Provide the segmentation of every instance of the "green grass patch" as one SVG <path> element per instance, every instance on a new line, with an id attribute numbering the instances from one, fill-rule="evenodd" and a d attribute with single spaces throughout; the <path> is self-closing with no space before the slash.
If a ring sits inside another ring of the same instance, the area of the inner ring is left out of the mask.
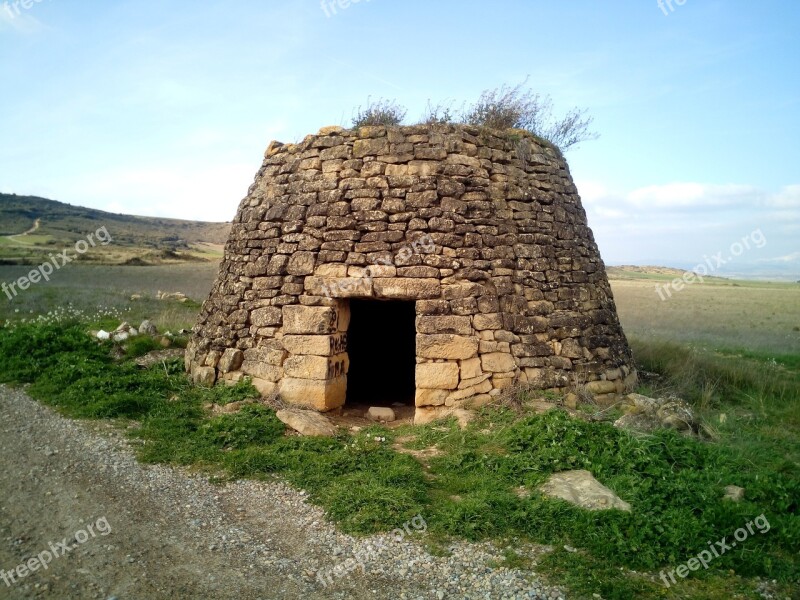
<path id="1" fill-rule="evenodd" d="M 254 400 L 258 393 L 247 383 L 208 389 L 190 385 L 178 360 L 152 369 L 137 368 L 131 360 L 113 361 L 110 344 L 100 344 L 88 337 L 86 323 L 28 323 L 0 329 L 0 382 L 29 383 L 29 394 L 73 417 L 135 419 L 140 425 L 133 432 L 142 461 L 196 466 L 217 476 L 263 478 L 279 476 L 307 492 L 345 531 L 364 534 L 394 529 L 418 514 L 426 518 L 431 544 L 441 549 L 449 538 L 510 540 L 551 544 L 556 549 L 540 561 L 557 583 L 566 582 L 577 595 L 601 594 L 603 598 L 668 597 L 656 574 L 662 569 L 676 568 L 708 547 L 706 542 L 728 537 L 763 513 L 770 531 L 758 532 L 677 587 L 685 597 L 717 597 L 754 589 L 751 580 L 739 579 L 727 584 L 725 574 L 776 579 L 787 587 L 798 581 L 800 466 L 798 459 L 798 382 L 786 368 L 790 360 L 774 366 L 763 357 L 693 351 L 679 346 L 634 342 L 635 355 L 641 367 L 663 375 L 650 392 L 677 392 L 692 402 L 717 435 L 715 443 L 686 438 L 668 430 L 640 438 L 605 424 L 575 418 L 558 409 L 536 416 L 500 408 L 485 408 L 468 428 L 462 431 L 453 420 L 420 427 L 405 426 L 391 431 L 377 426 L 332 438 L 307 438 L 288 435 L 272 410 L 254 401 L 235 414 L 211 414 L 204 405 Z M 583 511 L 568 503 L 543 497 L 536 489 L 553 472 L 585 468 L 632 505 L 634 511 Z M 531 560 L 522 551 L 508 544 L 501 566 L 524 567 Z M 745 500 L 737 503 L 722 500 L 723 488 L 730 483 L 746 488 Z M 430 451 L 420 460 L 392 448 L 399 438 L 409 449 Z M 130 357 L 148 351 L 149 342 L 128 343 Z"/>

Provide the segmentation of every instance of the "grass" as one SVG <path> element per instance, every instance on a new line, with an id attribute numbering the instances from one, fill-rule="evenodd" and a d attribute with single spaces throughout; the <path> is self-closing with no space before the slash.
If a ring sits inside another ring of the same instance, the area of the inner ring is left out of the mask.
<path id="1" fill-rule="evenodd" d="M 452 538 L 493 539 L 504 549 L 497 566 L 526 568 L 533 560 L 528 543 L 550 544 L 554 550 L 536 558 L 536 570 L 569 587 L 572 597 L 635 598 L 757 598 L 758 577 L 779 582 L 770 588 L 777 597 L 792 597 L 800 585 L 798 503 L 800 496 L 800 356 L 798 290 L 790 285 L 751 283 L 690 286 L 668 302 L 660 302 L 649 281 L 612 281 L 616 302 L 640 369 L 660 375 L 644 382 L 641 392 L 653 395 L 676 393 L 691 402 L 712 438 L 701 442 L 666 432 L 639 439 L 604 423 L 584 421 L 556 411 L 537 416 L 496 408 L 484 410 L 466 431 L 451 422 L 388 430 L 379 426 L 325 440 L 288 436 L 270 408 L 254 403 L 235 414 L 212 415 L 204 406 L 252 399 L 258 394 L 246 384 L 208 389 L 189 384 L 178 361 L 141 370 L 129 359 L 156 347 L 144 337 L 126 344 L 124 361 L 113 361 L 109 346 L 92 341 L 85 332 L 151 317 L 161 330 L 192 326 L 199 304 L 155 301 L 155 290 L 182 291 L 198 301 L 208 293 L 216 271 L 216 265 L 128 268 L 69 265 L 48 284 L 38 284 L 10 302 L 0 303 L 0 320 L 13 323 L 0 329 L 0 382 L 28 385 L 29 394 L 75 418 L 112 418 L 137 425 L 130 431 L 140 460 L 202 468 L 216 478 L 281 478 L 306 491 L 345 531 L 360 534 L 391 530 L 421 513 L 428 524 L 428 546 L 441 555 Z M 633 513 L 590 513 L 539 495 L 535 489 L 551 472 L 585 467 L 634 507 Z M 676 567 L 763 513 L 771 530 L 755 535 L 676 586 L 664 588 L 657 573 Z M 722 500 L 724 485 L 744 486 L 746 498 L 738 504 Z M 399 442 L 408 449 L 431 450 L 420 461 L 393 448 Z M 10 280 L 20 267 L 0 267 L 0 280 Z M 146 296 L 132 303 L 132 292 Z"/>
<path id="2" fill-rule="evenodd" d="M 271 409 L 253 402 L 237 414 L 211 415 L 203 405 L 251 399 L 258 394 L 246 384 L 208 389 L 189 384 L 178 362 L 148 370 L 111 358 L 110 346 L 90 340 L 85 331 L 98 323 L 26 323 L 0 329 L 0 382 L 27 383 L 29 394 L 73 417 L 129 419 L 140 424 L 133 432 L 141 461 L 194 466 L 233 478 L 279 476 L 307 492 L 344 531 L 360 534 L 391 530 L 417 514 L 424 515 L 432 539 L 520 539 L 555 546 L 538 564 L 558 582 L 566 582 L 579 597 L 599 593 L 605 598 L 665 597 L 666 588 L 657 580 L 657 571 L 682 564 L 705 548 L 707 540 L 719 540 L 763 513 L 770 523 L 770 532 L 751 536 L 737 551 L 724 554 L 690 580 L 668 590 L 671 597 L 706 598 L 754 590 L 754 576 L 779 580 L 786 590 L 798 582 L 800 467 L 797 444 L 800 385 L 793 373 L 780 367 L 765 368 L 765 358 L 699 353 L 674 344 L 633 343 L 641 367 L 664 375 L 659 388 L 676 390 L 695 403 L 704 402 L 701 415 L 716 427 L 718 442 L 708 444 L 667 432 L 639 438 L 606 424 L 573 418 L 560 411 L 531 416 L 500 408 L 485 409 L 465 431 L 452 422 L 389 430 L 375 427 L 329 439 L 289 437 Z M 617 511 L 590 512 L 542 496 L 535 491 L 550 473 L 568 469 L 587 469 L 635 508 L 630 514 Z M 399 437 L 414 449 L 437 449 L 424 463 L 391 447 Z M 505 566 L 522 566 L 529 559 L 512 543 L 504 551 Z M 724 485 L 737 484 L 747 489 L 744 502 L 722 501 Z M 522 486 L 530 492 L 527 496 L 514 493 Z M 731 570 L 742 577 L 729 579 Z"/>

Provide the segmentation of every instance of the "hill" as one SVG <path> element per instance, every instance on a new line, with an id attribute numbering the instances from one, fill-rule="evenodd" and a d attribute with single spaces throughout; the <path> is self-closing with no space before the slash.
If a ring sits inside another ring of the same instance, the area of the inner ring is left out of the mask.
<path id="1" fill-rule="evenodd" d="M 6 264 L 36 264 L 50 252 L 71 247 L 80 240 L 104 226 L 113 240 L 112 244 L 97 247 L 79 257 L 83 261 L 117 264 L 159 264 L 172 261 L 205 260 L 218 257 L 230 231 L 230 223 L 219 223 L 137 216 L 113 213 L 68 204 L 40 197 L 0 193 L 0 261 Z"/>

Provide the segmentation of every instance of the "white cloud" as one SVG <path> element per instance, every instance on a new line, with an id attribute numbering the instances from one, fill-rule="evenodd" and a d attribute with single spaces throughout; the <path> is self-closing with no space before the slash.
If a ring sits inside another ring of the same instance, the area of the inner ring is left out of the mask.
<path id="1" fill-rule="evenodd" d="M 59 199 L 75 204 L 86 205 L 108 211 L 149 216 L 156 216 L 211 221 L 230 221 L 234 216 L 239 202 L 246 194 L 257 168 L 251 163 L 229 163 L 206 168 L 191 166 L 145 166 L 110 170 L 93 174 L 87 179 L 68 181 L 58 186 L 62 192 Z"/>
<path id="2" fill-rule="evenodd" d="M 746 205 L 753 202 L 758 198 L 760 193 L 758 189 L 751 186 L 737 185 L 712 185 L 697 183 L 671 183 L 664 185 L 655 185 L 637 189 L 627 195 L 626 200 L 629 204 L 637 208 L 658 209 L 694 209 L 730 207 Z"/>

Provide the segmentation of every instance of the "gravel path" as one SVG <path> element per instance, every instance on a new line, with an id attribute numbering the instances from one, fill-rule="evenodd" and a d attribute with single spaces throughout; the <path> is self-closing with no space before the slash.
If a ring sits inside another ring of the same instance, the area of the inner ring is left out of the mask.
<path id="1" fill-rule="evenodd" d="M 454 543 L 449 557 L 432 557 L 419 542 L 423 535 L 410 525 L 403 541 L 388 535 L 355 538 L 337 532 L 320 509 L 305 502 L 304 493 L 277 482 L 236 481 L 219 487 L 189 470 L 137 464 L 123 431 L 106 422 L 76 422 L 64 418 L 18 391 L 0 385 L 0 568 L 6 573 L 53 546 L 58 555 L 48 565 L 7 584 L 0 578 L 0 598 L 56 598 L 136 600 L 170 598 L 248 599 L 319 598 L 461 599 L 564 598 L 562 593 L 539 583 L 532 574 L 488 566 L 501 555 L 488 544 Z M 58 545 L 64 538 L 69 551 Z"/>

